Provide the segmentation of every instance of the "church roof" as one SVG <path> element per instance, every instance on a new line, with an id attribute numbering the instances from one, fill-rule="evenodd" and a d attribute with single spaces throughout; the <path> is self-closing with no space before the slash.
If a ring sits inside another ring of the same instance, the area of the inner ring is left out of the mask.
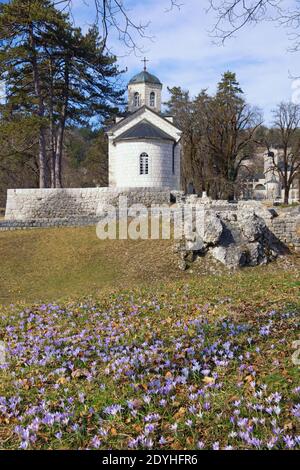
<path id="1" fill-rule="evenodd" d="M 129 80 L 129 84 L 143 83 L 147 83 L 154 84 L 162 85 L 159 79 L 155 76 L 149 73 L 149 72 L 145 70 L 141 72 L 132 77 L 130 81 Z"/>
<path id="2" fill-rule="evenodd" d="M 261 179 L 265 179 L 265 174 L 263 173 L 258 173 L 254 175 L 254 180 L 257 181 Z"/>
<path id="3" fill-rule="evenodd" d="M 119 136 L 116 140 L 121 140 L 142 139 L 152 139 L 175 140 L 174 138 L 157 127 L 145 120 L 143 120 L 132 127 Z"/>
<path id="4" fill-rule="evenodd" d="M 136 111 L 126 114 L 124 118 L 120 121 L 114 124 L 107 129 L 108 134 L 109 133 L 114 132 L 138 116 L 142 114 L 146 111 L 149 111 L 160 118 L 171 126 L 178 131 L 180 131 L 180 129 L 173 123 L 167 119 L 160 113 L 159 113 L 152 108 L 147 107 L 149 106 L 143 105 L 143 106 L 137 109 Z"/>

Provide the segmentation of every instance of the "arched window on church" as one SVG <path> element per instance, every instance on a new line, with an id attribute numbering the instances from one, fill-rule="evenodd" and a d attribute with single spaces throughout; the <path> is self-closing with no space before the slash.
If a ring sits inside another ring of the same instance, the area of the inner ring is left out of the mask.
<path id="1" fill-rule="evenodd" d="M 148 175 L 149 173 L 149 158 L 148 154 L 143 152 L 140 156 L 139 158 L 140 168 L 140 175 Z"/>
<path id="2" fill-rule="evenodd" d="M 138 92 L 135 92 L 134 95 L 134 107 L 137 107 L 135 108 L 139 107 L 140 103 L 140 97 Z"/>
<path id="3" fill-rule="evenodd" d="M 262 184 L 258 184 L 255 186 L 255 190 L 257 190 L 261 191 L 266 189 L 264 185 Z"/>
<path id="4" fill-rule="evenodd" d="M 151 92 L 150 95 L 150 105 L 151 107 L 155 107 L 155 92 Z"/>

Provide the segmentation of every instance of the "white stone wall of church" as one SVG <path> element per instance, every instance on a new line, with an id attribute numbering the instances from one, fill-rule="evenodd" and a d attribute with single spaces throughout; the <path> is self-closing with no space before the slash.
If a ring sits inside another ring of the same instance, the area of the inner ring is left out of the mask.
<path id="1" fill-rule="evenodd" d="M 110 181 L 115 181 L 116 187 L 162 187 L 176 190 L 180 189 L 180 150 L 178 145 L 175 149 L 174 175 L 172 169 L 173 141 L 155 141 L 139 140 L 137 141 L 123 141 L 117 142 L 114 151 L 115 175 Z M 149 157 L 149 175 L 140 175 L 140 167 L 139 169 L 140 155 L 145 152 Z"/>
<path id="2" fill-rule="evenodd" d="M 112 139 L 109 139 L 109 154 L 108 161 L 109 159 L 108 172 L 108 176 L 109 186 L 111 187 L 115 187 L 117 183 L 116 180 L 116 154 L 117 148 L 113 143 Z"/>
<path id="3" fill-rule="evenodd" d="M 180 142 L 176 144 L 175 149 L 175 168 L 174 183 L 174 187 L 176 190 L 180 190 L 182 189 L 181 184 L 181 150 L 182 150 L 181 146 L 181 142 Z"/>
<path id="4" fill-rule="evenodd" d="M 140 83 L 138 84 L 130 84 L 128 87 L 128 105 L 129 111 L 134 111 L 137 109 L 134 105 L 134 95 L 137 91 L 140 96 L 140 108 L 144 105 L 150 107 L 150 93 L 153 92 L 155 93 L 155 107 L 152 108 L 157 112 L 161 111 L 161 87 L 160 85 Z"/>

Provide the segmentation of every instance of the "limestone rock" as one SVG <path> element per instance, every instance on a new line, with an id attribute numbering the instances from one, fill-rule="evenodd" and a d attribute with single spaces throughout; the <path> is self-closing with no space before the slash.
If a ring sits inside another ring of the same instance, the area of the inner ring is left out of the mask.
<path id="1" fill-rule="evenodd" d="M 225 265 L 229 267 L 235 268 L 241 266 L 245 266 L 247 257 L 246 252 L 242 250 L 239 245 L 233 245 L 228 247 L 224 246 L 218 246 L 211 249 L 211 253 L 215 259 L 219 261 Z"/>
<path id="2" fill-rule="evenodd" d="M 264 221 L 253 212 L 248 212 L 244 212 L 239 213 L 237 222 L 241 231 L 245 238 L 251 242 L 255 242 L 263 235 L 266 230 L 266 225 Z"/>
<path id="3" fill-rule="evenodd" d="M 180 259 L 178 262 L 178 267 L 180 271 L 185 271 L 188 267 L 188 266 L 185 260 Z"/>
<path id="4" fill-rule="evenodd" d="M 195 237 L 191 239 L 186 239 L 186 245 L 185 243 L 186 250 L 192 251 L 203 252 L 204 252 L 206 247 L 201 237 L 199 236 L 195 233 Z"/>
<path id="5" fill-rule="evenodd" d="M 223 225 L 219 217 L 215 213 L 206 211 L 204 214 L 203 226 L 201 236 L 202 239 L 205 244 L 215 246 L 218 242 L 222 234 L 223 230 Z"/>

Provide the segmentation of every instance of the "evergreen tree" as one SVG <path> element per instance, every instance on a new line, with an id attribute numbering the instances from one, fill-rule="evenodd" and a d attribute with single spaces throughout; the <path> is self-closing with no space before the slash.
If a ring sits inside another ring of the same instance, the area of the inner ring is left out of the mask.
<path id="1" fill-rule="evenodd" d="M 225 72 L 217 87 L 217 92 L 215 96 L 207 102 L 205 107 L 206 137 L 206 146 L 217 187 L 215 196 L 227 197 L 229 199 L 233 199 L 235 194 L 235 186 L 239 171 L 242 166 L 244 161 L 249 158 L 257 130 L 261 124 L 261 116 L 258 110 L 248 105 L 243 96 L 243 92 L 233 72 Z"/>
<path id="2" fill-rule="evenodd" d="M 124 92 L 115 85 L 119 73 L 115 64 L 116 58 L 107 54 L 103 54 L 103 47 L 96 28 L 92 28 L 86 35 L 82 35 L 80 30 L 70 31 L 69 37 L 66 37 L 66 44 L 60 55 L 58 63 L 56 80 L 54 85 L 55 89 L 54 107 L 59 115 L 57 126 L 56 152 L 55 159 L 55 169 L 56 187 L 61 187 L 61 164 L 64 132 L 66 124 L 75 125 L 86 125 L 91 118 L 102 124 L 112 114 L 117 114 L 117 105 L 122 103 L 121 98 Z"/>
<path id="3" fill-rule="evenodd" d="M 39 166 L 40 176 L 39 181 L 40 187 L 45 187 L 47 182 L 46 146 L 45 113 L 45 107 L 41 79 L 41 61 L 43 57 L 42 49 L 43 43 L 43 36 L 58 18 L 57 12 L 47 0 L 13 0 L 9 3 L 0 5 L 0 79 L 5 81 L 8 99 L 12 99 L 14 107 L 31 108 L 31 112 L 39 119 Z"/>
<path id="4" fill-rule="evenodd" d="M 217 87 L 217 93 L 213 96 L 208 96 L 206 89 L 193 99 L 190 99 L 188 92 L 184 91 L 179 87 L 169 89 L 171 96 L 167 104 L 169 112 L 174 115 L 177 124 L 183 132 L 183 156 L 182 171 L 184 188 L 188 189 L 188 183 L 192 182 L 197 192 L 206 191 L 215 198 L 233 198 L 240 169 L 253 150 L 255 135 L 260 123 L 260 114 L 256 109 L 249 106 L 244 99 L 242 90 L 233 72 L 225 72 L 222 77 Z"/>
<path id="5" fill-rule="evenodd" d="M 236 78 L 236 74 L 232 72 L 228 71 L 222 75 L 221 81 L 217 84 L 217 92 L 216 97 L 221 100 L 223 99 L 226 102 L 231 99 L 235 101 L 239 101 L 242 100 L 243 91 L 240 86 Z"/>
<path id="6" fill-rule="evenodd" d="M 115 57 L 103 53 L 103 45 L 96 28 L 93 28 L 84 36 L 79 28 L 73 28 L 67 15 L 55 9 L 49 0 L 13 0 L 10 4 L 2 5 L 0 11 L 0 78 L 5 81 L 7 93 L 7 105 L 12 111 L 28 115 L 35 115 L 39 121 L 39 156 L 40 188 L 50 184 L 54 187 L 62 187 L 62 160 L 65 131 L 66 125 L 84 124 L 96 114 L 98 123 L 103 121 L 112 113 L 116 113 L 116 106 L 120 104 L 123 91 L 119 89 L 117 79 L 119 74 Z"/>

